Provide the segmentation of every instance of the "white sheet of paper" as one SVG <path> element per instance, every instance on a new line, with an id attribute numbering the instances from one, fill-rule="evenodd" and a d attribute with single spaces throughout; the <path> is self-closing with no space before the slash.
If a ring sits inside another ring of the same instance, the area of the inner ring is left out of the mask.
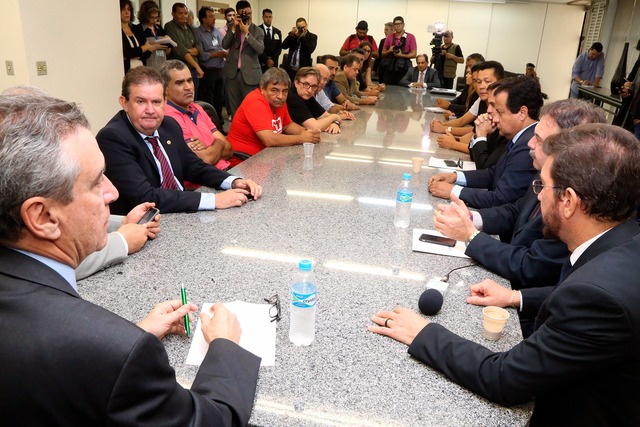
<path id="1" fill-rule="evenodd" d="M 447 237 L 434 230 L 424 229 L 413 229 L 412 249 L 413 251 L 429 253 L 464 258 L 470 258 L 464 254 L 466 247 L 464 242 L 458 241 L 454 247 L 449 247 L 432 243 L 422 242 L 418 238 L 425 233 L 438 236 Z"/>
<path id="2" fill-rule="evenodd" d="M 236 301 L 229 303 L 224 303 L 225 307 L 236 315 L 240 324 L 242 331 L 241 339 L 239 345 L 246 350 L 262 358 L 260 366 L 275 366 L 276 330 L 276 321 L 272 322 L 269 313 L 271 305 L 267 304 L 256 304 Z M 208 350 L 208 346 L 203 336 L 201 322 L 198 321 L 185 364 L 200 366 Z M 202 311 L 208 313 L 210 308 L 213 304 L 207 303 L 202 306 Z"/>
<path id="3" fill-rule="evenodd" d="M 427 110 L 431 112 L 438 113 L 443 113 L 444 111 L 444 109 L 440 107 L 426 107 L 425 110 Z"/>
<path id="4" fill-rule="evenodd" d="M 453 96 L 457 95 L 457 91 L 455 89 L 441 88 L 432 88 L 431 91 L 431 93 L 436 94 L 448 95 Z"/>
<path id="5" fill-rule="evenodd" d="M 476 170 L 476 166 L 475 162 L 469 161 L 463 161 L 463 168 L 456 167 L 452 167 L 445 164 L 445 159 L 434 158 L 433 156 L 429 158 L 428 166 L 430 167 L 442 169 L 451 169 L 452 171 L 457 170 L 461 170 L 465 171 Z M 456 159 L 446 159 L 451 160 L 457 161 Z"/>

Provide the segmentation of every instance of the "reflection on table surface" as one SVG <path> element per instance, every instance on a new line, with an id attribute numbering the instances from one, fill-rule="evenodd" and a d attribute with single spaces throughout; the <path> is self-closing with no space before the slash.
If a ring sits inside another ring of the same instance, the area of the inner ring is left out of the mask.
<path id="1" fill-rule="evenodd" d="M 445 379 L 442 375 L 408 356 L 407 346 L 367 331 L 370 316 L 382 309 L 391 309 L 400 304 L 417 310 L 417 301 L 429 278 L 445 275 L 451 268 L 471 264 L 469 260 L 411 252 L 412 228 L 432 228 L 433 209 L 441 200 L 431 198 L 427 190 L 428 177 L 437 171 L 424 166 L 421 173 L 413 175 L 414 197 L 411 228 L 399 230 L 393 226 L 395 193 L 404 172 L 410 172 L 412 156 L 460 157 L 459 153 L 437 148 L 427 125 L 436 115 L 421 109 L 434 103 L 428 93 L 390 86 L 378 106 L 356 111 L 357 121 L 342 124 L 342 135 L 324 135 L 311 160 L 305 162 L 302 146 L 266 149 L 231 171 L 264 186 L 264 197 L 235 210 L 163 215 L 161 235 L 126 261 L 79 283 L 79 292 L 85 297 L 133 321 L 139 321 L 158 301 L 178 298 L 181 282 L 186 285 L 190 301 L 200 306 L 205 302 L 242 300 L 256 304 L 277 293 L 283 301 L 283 317 L 277 327 L 276 367 L 261 367 L 257 397 L 251 423 L 264 426 L 447 425 L 482 425 L 526 425 L 533 405 L 506 408 L 493 404 Z M 431 319 L 459 334 L 500 352 L 522 340 L 516 315 L 513 311 L 502 339 L 496 342 L 482 340 L 482 308 L 465 304 L 468 285 L 488 277 L 507 283 L 476 265 L 453 273 L 441 312 Z M 288 342 L 288 292 L 300 258 L 311 258 L 319 291 L 315 342 L 309 347 L 296 347 Z M 164 342 L 180 383 L 189 386 L 198 368 L 184 365 L 190 339 L 173 335 Z"/>

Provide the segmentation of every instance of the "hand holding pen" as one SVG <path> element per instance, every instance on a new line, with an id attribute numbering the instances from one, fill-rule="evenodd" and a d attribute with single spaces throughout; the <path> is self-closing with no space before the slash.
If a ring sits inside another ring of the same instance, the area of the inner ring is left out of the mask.
<path id="1" fill-rule="evenodd" d="M 183 334 L 185 330 L 183 319 L 189 319 L 189 313 L 198 311 L 198 307 L 192 303 L 182 304 L 181 300 L 176 299 L 163 302 L 155 306 L 144 319 L 137 324 L 141 328 L 147 332 L 151 333 L 160 339 L 164 338 L 165 336 L 173 333 L 178 334 Z"/>

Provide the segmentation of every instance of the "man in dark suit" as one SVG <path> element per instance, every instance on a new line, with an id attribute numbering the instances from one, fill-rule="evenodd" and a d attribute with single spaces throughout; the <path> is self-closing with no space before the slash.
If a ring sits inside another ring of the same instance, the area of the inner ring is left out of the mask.
<path id="1" fill-rule="evenodd" d="M 516 202 L 470 212 L 461 200 L 452 195 L 453 204 L 447 205 L 439 205 L 434 217 L 434 227 L 445 235 L 467 243 L 465 254 L 471 257 L 490 270 L 510 280 L 512 289 L 545 286 L 557 283 L 559 278 L 561 269 L 569 253 L 565 244 L 557 240 L 544 238 L 542 231 L 544 226 L 540 212 L 540 205 L 531 186 L 525 195 Z M 536 127 L 534 136 L 528 141 L 534 167 L 539 171 L 547 158 L 542 149 L 542 142 L 550 136 L 568 128 L 587 123 L 604 123 L 605 119 L 601 109 L 588 102 L 569 99 L 555 102 L 542 108 L 540 121 Z M 490 235 L 500 235 L 500 240 L 495 239 Z"/>
<path id="2" fill-rule="evenodd" d="M 7 95 L 0 98 L 0 191 L 0 305 L 2 309 L 0 358 L 6 366 L 0 372 L 0 389 L 12 391 L 4 393 L 0 403 L 3 424 L 11 425 L 46 426 L 71 426 L 246 425 L 249 419 L 254 399 L 260 359 L 238 346 L 240 331 L 237 319 L 220 304 L 215 305 L 213 318 L 203 312 L 200 317 L 209 349 L 190 390 L 179 386 L 160 338 L 172 332 L 184 332 L 183 318 L 198 309 L 192 304 L 182 305 L 178 299 L 161 303 L 137 326 L 111 312 L 84 300 L 78 295 L 73 271 L 83 259 L 106 244 L 110 202 L 117 198 L 118 192 L 104 174 L 104 160 L 84 116 L 77 105 L 42 95 Z"/>
<path id="3" fill-rule="evenodd" d="M 262 11 L 262 17 L 263 23 L 259 26 L 263 31 L 265 35 L 264 42 L 264 51 L 259 57 L 263 73 L 269 68 L 274 67 L 278 67 L 279 59 L 282 49 L 282 34 L 280 30 L 272 25 L 273 14 L 271 10 L 267 8 Z"/>
<path id="4" fill-rule="evenodd" d="M 145 66 L 131 69 L 124 77 L 122 94 L 119 100 L 124 110 L 117 113 L 105 127 L 99 131 L 96 137 L 106 161 L 106 173 L 122 196 L 112 204 L 112 211 L 117 214 L 126 214 L 135 206 L 145 201 L 154 202 L 161 213 L 219 209 L 241 206 L 247 202 L 249 194 L 254 200 L 260 197 L 262 188 L 254 182 L 231 175 L 203 162 L 186 145 L 180 126 L 172 118 L 164 117 L 164 95 L 162 78 L 158 72 Z M 218 194 L 183 191 L 185 180 L 195 184 L 227 190 Z"/>
<path id="5" fill-rule="evenodd" d="M 465 339 L 405 308 L 376 313 L 368 330 L 391 337 L 408 345 L 410 354 L 441 372 L 450 379 L 492 401 L 504 405 L 525 403 L 535 397 L 535 406 L 530 425 L 594 426 L 611 425 L 640 425 L 640 408 L 637 397 L 640 386 L 640 276 L 636 273 L 640 259 L 640 230 L 635 220 L 635 207 L 640 197 L 640 146 L 634 136 L 625 130 L 607 124 L 586 124 L 554 134 L 545 141 L 544 148 L 549 155 L 533 188 L 540 201 L 546 236 L 561 239 L 572 252 L 568 274 L 538 307 L 534 333 L 510 350 L 496 353 L 479 344 Z M 515 294 L 514 307 L 527 302 L 526 295 L 482 282 L 473 286 L 468 302 L 482 300 L 489 305 L 502 305 Z"/>
<path id="6" fill-rule="evenodd" d="M 229 23 L 227 31 L 222 41 L 222 47 L 229 50 L 228 55 L 223 71 L 223 76 L 225 80 L 225 89 L 229 103 L 229 115 L 233 116 L 244 98 L 252 91 L 257 88 L 262 74 L 259 56 L 264 52 L 264 33 L 261 28 L 252 23 L 252 15 L 251 4 L 247 1 L 242 0 L 237 2 L 236 7 L 237 14 L 234 20 Z"/>
<path id="7" fill-rule="evenodd" d="M 441 83 L 438 77 L 438 72 L 433 68 L 429 68 L 428 60 L 426 54 L 421 54 L 416 57 L 416 67 L 410 67 L 404 77 L 400 80 L 399 85 L 402 86 L 406 86 L 418 88 L 426 88 L 428 89 L 441 87 Z"/>
<path id="8" fill-rule="evenodd" d="M 311 54 L 315 51 L 317 44 L 317 35 L 311 33 L 308 29 L 307 23 L 305 18 L 300 17 L 296 21 L 296 26 L 292 28 L 288 35 L 283 42 L 282 49 L 290 49 L 283 65 L 290 77 L 291 81 L 295 81 L 295 76 L 299 68 L 307 66 L 312 66 L 312 61 Z"/>
<path id="9" fill-rule="evenodd" d="M 502 81 L 489 98 L 488 112 L 501 135 L 507 138 L 511 141 L 496 165 L 481 170 L 436 174 L 429 179 L 429 191 L 436 197 L 449 198 L 453 193 L 471 207 L 486 208 L 516 201 L 524 195 L 531 181 L 537 172 L 533 166 L 527 145 L 534 133 L 537 119 L 543 100 L 539 83 L 526 76 Z"/>

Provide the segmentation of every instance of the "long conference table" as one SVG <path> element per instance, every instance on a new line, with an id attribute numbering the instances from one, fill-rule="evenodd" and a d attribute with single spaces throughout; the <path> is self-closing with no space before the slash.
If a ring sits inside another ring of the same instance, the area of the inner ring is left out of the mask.
<path id="1" fill-rule="evenodd" d="M 259 303 L 277 293 L 282 301 L 282 319 L 277 323 L 276 366 L 261 367 L 251 426 L 505 426 L 526 425 L 533 409 L 533 403 L 509 408 L 492 403 L 446 379 L 442 374 L 410 357 L 405 345 L 366 330 L 374 313 L 401 305 L 417 310 L 417 301 L 430 278 L 444 275 L 451 269 L 473 263 L 467 259 L 412 252 L 411 229 L 432 228 L 433 208 L 443 200 L 432 198 L 427 191 L 428 176 L 438 172 L 426 166 L 430 156 L 469 159 L 456 152 L 439 148 L 428 124 L 437 115 L 422 109 L 435 103 L 431 95 L 390 86 L 377 106 L 356 112 L 357 121 L 343 123 L 341 135 L 324 134 L 310 161 L 305 162 L 302 146 L 265 149 L 230 172 L 255 180 L 264 187 L 263 197 L 240 208 L 208 212 L 163 215 L 160 236 L 124 262 L 78 283 L 81 296 L 137 323 L 159 301 L 178 298 L 181 282 L 187 287 L 189 300 L 201 307 L 203 303 L 241 301 Z M 494 351 L 507 350 L 523 338 L 513 309 L 502 339 L 494 342 L 482 339 L 482 307 L 465 304 L 469 285 L 489 277 L 506 285 L 506 281 L 476 265 L 452 273 L 442 310 L 430 319 Z M 288 295 L 299 259 L 311 259 L 318 289 L 316 338 L 310 347 L 296 347 L 288 341 L 289 317 Z M 414 196 L 410 229 L 397 229 L 393 224 L 396 191 L 404 172 L 410 172 L 413 155 L 426 158 L 421 173 L 413 175 Z M 163 340 L 179 383 L 189 388 L 198 367 L 184 364 L 191 340 L 185 336 L 170 336 Z"/>

